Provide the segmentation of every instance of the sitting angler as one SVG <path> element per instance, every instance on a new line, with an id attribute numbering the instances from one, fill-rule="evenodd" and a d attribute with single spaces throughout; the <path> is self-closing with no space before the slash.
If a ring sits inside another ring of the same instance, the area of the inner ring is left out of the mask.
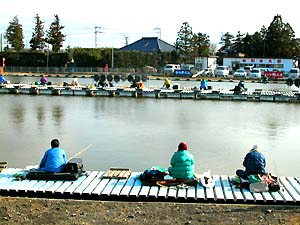
<path id="1" fill-rule="evenodd" d="M 251 175 L 255 175 L 259 174 L 261 175 L 265 175 L 266 173 L 265 166 L 266 168 L 266 163 L 264 155 L 257 150 L 257 145 L 254 145 L 250 151 L 249 151 L 245 157 L 243 163 L 244 168 L 245 166 L 245 170 L 239 169 L 236 171 L 236 175 L 244 179 L 248 179 L 248 176 Z"/>
<path id="2" fill-rule="evenodd" d="M 62 172 L 67 162 L 67 159 L 65 151 L 63 149 L 59 148 L 59 140 L 57 139 L 53 139 L 51 142 L 51 148 L 46 151 L 39 165 L 38 171 L 45 172 Z"/>
<path id="3" fill-rule="evenodd" d="M 188 151 L 188 147 L 186 143 L 184 142 L 180 142 L 178 146 L 178 149 L 173 155 L 170 162 L 171 166 L 168 169 L 169 175 L 177 179 L 183 180 L 186 179 L 193 179 L 194 177 L 194 158 L 192 154 Z"/>
<path id="4" fill-rule="evenodd" d="M 46 85 L 48 82 L 48 80 L 46 76 L 44 75 L 43 74 L 40 80 L 40 84 L 42 85 Z"/>
<path id="5" fill-rule="evenodd" d="M 200 90 L 207 90 L 208 89 L 208 85 L 206 80 L 204 79 L 202 79 L 200 85 Z"/>

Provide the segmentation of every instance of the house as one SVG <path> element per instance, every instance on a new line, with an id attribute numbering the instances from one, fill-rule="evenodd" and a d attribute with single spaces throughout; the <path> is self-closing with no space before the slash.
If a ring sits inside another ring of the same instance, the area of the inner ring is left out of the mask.
<path id="1" fill-rule="evenodd" d="M 119 49 L 119 50 L 126 51 L 132 51 L 149 52 L 147 53 L 155 52 L 159 53 L 166 52 L 171 52 L 175 50 L 175 47 L 172 45 L 162 40 L 157 37 L 143 37 L 143 38 L 135 42 L 125 46 Z"/>

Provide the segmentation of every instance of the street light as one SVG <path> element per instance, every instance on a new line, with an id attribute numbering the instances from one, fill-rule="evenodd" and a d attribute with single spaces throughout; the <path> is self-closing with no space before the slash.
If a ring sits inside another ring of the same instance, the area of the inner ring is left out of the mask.
<path id="1" fill-rule="evenodd" d="M 46 74 L 48 74 L 49 58 L 49 45 L 46 45 L 47 50 L 47 54 L 46 57 L 47 55 L 46 60 Z"/>

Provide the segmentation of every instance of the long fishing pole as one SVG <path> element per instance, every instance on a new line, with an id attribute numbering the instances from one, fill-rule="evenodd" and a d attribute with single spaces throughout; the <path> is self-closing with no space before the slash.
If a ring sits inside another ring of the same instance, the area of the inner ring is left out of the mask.
<path id="1" fill-rule="evenodd" d="M 70 158 L 71 159 L 75 158 L 76 157 L 89 149 L 92 145 L 93 144 L 90 144 L 88 145 L 84 148 L 82 149 Z"/>

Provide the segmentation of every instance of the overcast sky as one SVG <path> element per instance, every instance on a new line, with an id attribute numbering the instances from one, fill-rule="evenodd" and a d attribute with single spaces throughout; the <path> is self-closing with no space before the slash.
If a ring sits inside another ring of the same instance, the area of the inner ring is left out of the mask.
<path id="1" fill-rule="evenodd" d="M 0 32 L 4 33 L 13 17 L 17 15 L 20 22 L 23 26 L 26 47 L 29 47 L 29 42 L 31 38 L 34 25 L 34 18 L 37 13 L 45 23 L 45 30 L 48 30 L 49 26 L 54 20 L 55 13 L 59 16 L 61 23 L 65 27 L 62 31 L 66 36 L 66 40 L 64 43 L 64 48 L 68 46 L 75 47 L 96 47 L 114 47 L 118 48 L 125 45 L 125 37 L 128 37 L 129 44 L 138 40 L 143 37 L 159 37 L 161 34 L 161 39 L 171 44 L 176 41 L 177 35 L 183 22 L 188 22 L 195 34 L 199 32 L 209 35 L 211 42 L 218 43 L 222 34 L 228 32 L 234 35 L 240 30 L 242 34 L 248 32 L 251 34 L 260 30 L 263 25 L 268 27 L 276 14 L 281 15 L 284 23 L 290 23 L 295 32 L 297 38 L 300 34 L 300 15 L 296 0 L 248 0 L 244 1 L 238 0 L 217 0 L 213 1 L 189 0 L 153 0 L 149 1 L 137 0 L 84 0 L 80 1 L 76 0 L 52 0 L 48 1 L 40 0 L 0 0 L 1 5 L 0 22 Z M 96 29 L 97 33 L 97 41 L 95 44 L 95 26 L 100 27 Z"/>

